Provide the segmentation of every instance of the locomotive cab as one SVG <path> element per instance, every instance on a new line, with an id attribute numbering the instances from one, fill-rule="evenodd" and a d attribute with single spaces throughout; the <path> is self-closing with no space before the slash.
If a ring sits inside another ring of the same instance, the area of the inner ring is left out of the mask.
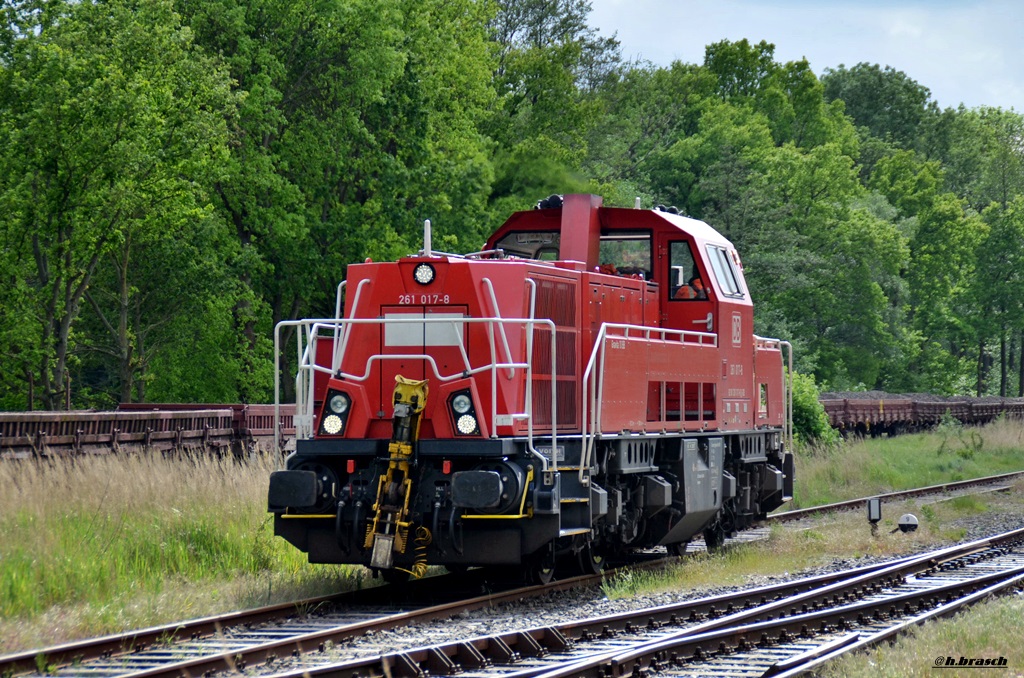
<path id="1" fill-rule="evenodd" d="M 433 253 L 426 237 L 424 251 L 394 262 L 350 265 L 334 318 L 284 322 L 299 328 L 295 450 L 271 480 L 268 507 L 275 517 L 275 532 L 309 554 L 310 562 L 360 563 L 391 576 L 400 571 L 420 576 L 428 565 L 521 565 L 537 578 L 549 577 L 556 561 L 568 559 L 593 572 L 608 554 L 661 544 L 678 551 L 700 532 L 711 546 L 785 502 L 792 493 L 792 457 L 786 448 L 789 430 L 782 341 L 753 336 L 753 309 L 737 253 L 729 242 L 704 222 L 661 211 L 603 207 L 599 196 L 571 195 L 545 200 L 534 210 L 514 214 L 489 238 L 484 252 L 463 256 Z"/>

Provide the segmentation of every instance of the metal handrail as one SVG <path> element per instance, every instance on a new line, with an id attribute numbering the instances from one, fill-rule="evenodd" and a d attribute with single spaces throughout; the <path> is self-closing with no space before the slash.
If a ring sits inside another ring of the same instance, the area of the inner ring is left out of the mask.
<path id="1" fill-rule="evenodd" d="M 629 339 L 632 332 L 637 332 L 637 337 L 650 341 L 678 342 L 686 345 L 718 347 L 718 335 L 713 333 L 615 323 L 603 323 L 596 339 L 582 379 L 583 404 L 581 426 L 583 447 L 579 472 L 579 480 L 584 486 L 590 482 L 584 471 L 590 468 L 594 444 L 599 432 L 599 423 L 602 417 L 601 409 L 603 398 L 605 363 L 605 344 L 610 331 L 621 330 L 622 335 L 614 335 L 614 338 Z M 599 379 L 595 378 L 595 367 L 600 359 Z M 660 338 L 652 338 L 652 334 L 660 335 Z M 677 339 L 668 339 L 671 335 Z M 591 414 L 589 422 L 587 414 Z"/>
<path id="2" fill-rule="evenodd" d="M 351 326 L 346 326 L 341 342 L 337 342 L 337 334 L 335 334 L 335 354 L 332 358 L 332 365 L 336 363 L 340 365 L 340 357 L 344 352 L 347 347 Z M 371 280 L 367 278 L 360 281 L 357 287 L 354 299 L 349 313 L 350 317 L 354 317 L 358 308 L 360 299 L 365 286 L 370 284 Z M 335 318 L 342 318 L 342 310 L 340 293 L 342 288 L 339 284 L 339 294 L 336 301 L 336 309 Z"/>
<path id="3" fill-rule="evenodd" d="M 312 436 L 314 372 L 332 375 L 355 382 L 366 381 L 371 375 L 373 363 L 388 360 L 422 360 L 429 364 L 433 374 L 440 382 L 447 382 L 488 371 L 492 371 L 491 436 L 496 438 L 497 418 L 497 371 L 507 369 L 512 373 L 518 369 L 526 370 L 526 413 L 509 413 L 510 419 L 525 419 L 528 423 L 528 449 L 541 463 L 543 471 L 548 472 L 551 461 L 536 449 L 534 443 L 532 400 L 533 378 L 532 334 L 536 326 L 545 327 L 551 336 L 552 460 L 555 456 L 557 433 L 557 375 L 556 326 L 550 319 L 486 317 L 478 318 L 436 318 L 424 317 L 390 318 L 332 318 L 283 321 L 275 327 L 275 418 L 279 419 L 280 403 L 279 359 L 281 329 L 287 327 L 296 327 L 298 366 L 296 378 L 296 411 L 294 419 L 297 438 Z M 433 356 L 425 353 L 375 354 L 368 357 L 363 374 L 341 372 L 343 353 L 337 350 L 332 355 L 332 366 L 326 367 L 316 363 L 315 343 L 319 340 L 321 331 L 330 330 L 336 339 L 340 328 L 342 341 L 346 341 L 353 325 L 416 324 L 447 324 L 452 326 L 461 344 L 464 339 L 458 327 L 461 323 L 486 324 L 490 336 L 491 360 L 487 365 L 473 366 L 463 346 L 461 353 L 463 360 L 462 369 L 443 375 Z M 507 361 L 500 361 L 494 339 L 495 324 L 503 330 L 506 324 L 523 325 L 527 331 L 527 341 L 531 350 L 524 361 L 513 361 L 508 343 L 504 342 Z M 531 295 L 531 314 L 535 302 Z M 275 443 L 279 445 L 279 439 L 275 435 Z"/>
<path id="4" fill-rule="evenodd" d="M 307 388 L 303 381 L 302 370 L 297 368 L 295 382 L 296 404 L 294 419 L 295 435 L 299 437 L 301 431 L 312 429 L 312 420 L 306 421 L 306 402 L 313 403 L 312 393 L 313 385 L 311 381 L 306 394 Z M 293 321 L 277 324 L 275 328 L 274 376 L 275 386 L 274 421 L 274 437 L 275 449 L 280 449 L 280 349 L 280 327 L 285 326 L 295 326 L 300 324 Z M 336 297 L 335 318 L 341 318 L 343 293 L 347 285 L 347 281 L 341 281 L 336 288 Z M 353 314 L 359 303 L 364 287 L 371 283 L 370 279 L 362 279 L 358 285 L 352 307 Z M 337 326 L 335 332 L 336 347 L 343 352 L 348 340 L 348 332 L 342 335 L 341 343 L 337 341 Z M 298 347 L 297 364 L 302 365 L 303 354 L 301 337 L 298 337 Z"/>
<path id="5" fill-rule="evenodd" d="M 481 282 L 486 286 L 495 317 L 501 318 L 500 308 L 497 301 L 493 285 L 489 278 L 484 277 Z M 511 354 L 506 333 L 503 325 L 499 325 L 503 346 L 505 350 L 506 357 L 511 363 Z M 510 379 L 514 376 L 510 369 L 508 377 Z M 533 317 L 531 313 L 531 318 Z"/>
<path id="6" fill-rule="evenodd" d="M 793 349 L 792 344 L 788 341 L 781 341 L 780 346 L 786 348 L 788 363 L 788 370 L 785 378 L 783 382 L 786 392 L 785 428 L 784 435 L 786 439 L 787 450 L 793 451 L 793 413 L 793 380 L 794 376 L 793 367 Z"/>
<path id="7" fill-rule="evenodd" d="M 535 325 L 531 324 L 527 327 L 526 346 L 526 355 L 530 357 L 527 372 L 527 382 L 530 386 L 525 393 L 524 405 L 526 412 L 532 415 L 527 418 L 527 449 L 529 453 L 541 461 L 543 472 L 547 473 L 549 469 L 548 459 L 535 448 L 534 443 L 533 416 L 533 393 L 532 385 L 533 381 L 532 362 L 534 339 L 533 333 Z M 557 469 L 557 372 L 556 367 L 557 355 L 555 340 L 553 337 L 551 353 L 552 364 L 551 371 L 552 390 L 551 413 L 551 419 L 552 451 L 550 463 Z M 535 280 L 527 277 L 526 281 L 530 288 L 529 319 L 535 319 L 537 284 Z"/>
<path id="8" fill-rule="evenodd" d="M 783 433 L 786 449 L 793 450 L 793 345 L 788 341 L 754 335 L 755 342 L 768 349 L 775 349 L 783 352 L 784 348 L 788 363 L 783 365 L 781 377 L 784 391 L 784 420 Z"/>

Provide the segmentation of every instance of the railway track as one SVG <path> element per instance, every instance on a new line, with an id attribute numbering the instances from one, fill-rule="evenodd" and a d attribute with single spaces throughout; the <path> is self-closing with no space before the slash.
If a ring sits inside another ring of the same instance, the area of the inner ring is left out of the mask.
<path id="1" fill-rule="evenodd" d="M 926 487 L 880 494 L 873 497 L 867 497 L 772 514 L 768 516 L 766 522 L 790 522 L 818 514 L 839 511 L 861 509 L 865 507 L 870 499 L 878 498 L 885 502 L 930 496 L 935 496 L 972 490 L 998 491 L 1006 489 L 1014 483 L 1024 478 L 1024 472 L 1009 473 L 941 484 Z"/>
<path id="2" fill-rule="evenodd" d="M 751 675 L 792 675 L 842 652 L 883 640 L 914 624 L 950 613 L 987 597 L 1020 590 L 1024 583 L 1024 529 L 974 542 L 874 566 L 698 600 L 550 626 L 500 633 L 435 645 L 382 652 L 371 644 L 358 657 L 358 648 L 345 648 L 337 654 L 349 656 L 339 661 L 330 650 L 283 659 L 277 658 L 265 666 L 245 666 L 248 675 L 272 675 L 278 678 L 327 675 L 333 678 L 421 678 L 427 675 L 458 675 L 468 678 L 507 676 L 522 678 L 617 677 L 654 671 L 668 675 L 733 675 L 740 666 Z"/>
<path id="3" fill-rule="evenodd" d="M 666 675 L 733 675 L 740 666 L 750 675 L 795 675 L 841 654 L 884 640 L 928 619 L 947 615 L 990 596 L 1021 590 L 1024 585 L 1024 530 L 1018 530 L 967 544 L 923 554 L 885 568 L 861 574 L 730 615 L 708 619 L 678 631 L 672 630 L 663 637 L 639 638 L 626 649 L 588 657 L 540 674 L 547 678 L 567 676 L 605 677 L 631 675 L 650 668 Z"/>
<path id="4" fill-rule="evenodd" d="M 0 657 L 0 675 L 38 674 L 73 676 L 190 676 L 284 662 L 307 662 L 314 667 L 330 660 L 351 639 L 383 631 L 549 593 L 599 584 L 608 573 L 562 580 L 543 586 L 523 588 L 508 587 L 479 596 L 474 593 L 496 585 L 477 570 L 459 575 L 441 575 L 398 586 L 384 586 L 167 625 Z M 738 609 L 756 607 L 755 601 L 780 600 L 810 586 L 831 582 L 901 564 L 905 559 L 854 571 L 722 596 L 687 607 L 646 612 L 645 625 L 656 627 L 695 615 L 713 618 Z M 516 633 L 493 642 L 507 645 L 511 652 L 505 663 L 549 652 L 565 638 L 567 649 L 582 637 L 611 633 L 615 644 L 623 643 L 620 633 L 642 625 L 629 615 L 606 619 L 599 633 L 590 622 Z M 1002 475 L 884 495 L 894 499 L 944 494 L 983 487 L 984 491 L 1001 488 L 1024 473 Z M 863 499 L 772 516 L 775 521 L 795 520 L 810 514 L 855 508 L 867 501 Z M 767 530 L 754 530 L 727 541 L 727 546 L 765 538 Z M 455 657 L 472 665 L 480 662 L 469 648 L 455 648 Z M 651 556 L 648 562 L 630 567 L 660 567 L 667 559 Z M 425 660 L 431 666 L 447 666 L 436 650 Z M 495 659 L 486 657 L 482 667 Z M 699 541 L 692 550 L 702 549 Z"/>
<path id="5" fill-rule="evenodd" d="M 392 628 L 451 617 L 464 612 L 570 589 L 595 585 L 603 579 L 601 575 L 582 576 L 533 587 L 517 588 L 469 598 L 460 597 L 454 588 L 450 593 L 452 601 L 409 610 L 423 593 L 439 591 L 452 584 L 452 574 L 420 580 L 420 591 L 402 587 L 383 587 L 196 620 L 23 653 L 0 658 L 0 675 L 38 675 L 40 667 L 45 667 L 45 675 L 78 676 L 130 675 L 136 678 L 163 676 L 192 676 L 273 663 L 284 658 L 313 665 L 322 664 L 345 641 Z M 713 599 L 693 608 L 712 615 L 717 604 L 723 611 L 733 604 L 792 593 L 810 585 L 837 580 L 846 574 L 823 576 Z M 405 611 L 383 610 L 385 604 L 399 597 L 406 598 Z M 613 627 L 629 626 L 629 614 L 605 619 Z M 510 647 L 531 646 L 529 638 L 512 634 Z M 307 612 L 316 607 L 338 610 L 314 615 Z M 546 643 L 543 630 L 525 632 Z M 667 559 L 657 558 L 645 565 L 659 568 Z M 885 565 L 873 565 L 859 569 L 866 573 Z"/>
<path id="6" fill-rule="evenodd" d="M 140 677 L 197 675 L 270 660 L 295 653 L 322 652 L 324 647 L 368 634 L 436 619 L 446 619 L 457 614 L 560 591 L 599 584 L 605 575 L 578 576 L 532 587 L 516 586 L 477 569 L 466 573 L 437 575 L 399 585 L 388 585 L 149 628 L 0 657 L 0 675 L 35 675 L 41 671 L 47 675 L 76 676 L 130 675 Z M 668 559 L 653 555 L 642 562 L 629 565 L 632 569 L 661 567 Z M 495 589 L 480 596 L 480 589 Z"/>

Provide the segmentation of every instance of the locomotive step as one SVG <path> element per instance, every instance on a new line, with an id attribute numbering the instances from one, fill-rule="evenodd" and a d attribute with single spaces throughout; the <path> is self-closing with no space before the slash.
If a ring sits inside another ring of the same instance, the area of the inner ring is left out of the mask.
<path id="1" fill-rule="evenodd" d="M 559 530 L 559 537 L 571 536 L 579 534 L 586 534 L 590 532 L 590 529 L 586 527 L 579 527 L 575 528 L 568 528 Z"/>

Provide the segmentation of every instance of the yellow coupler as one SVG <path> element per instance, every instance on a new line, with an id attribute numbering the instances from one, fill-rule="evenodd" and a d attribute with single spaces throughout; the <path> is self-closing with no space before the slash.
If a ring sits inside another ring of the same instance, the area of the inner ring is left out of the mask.
<path id="1" fill-rule="evenodd" d="M 372 522 L 367 530 L 364 548 L 372 548 L 370 567 L 388 569 L 393 567 L 393 553 L 405 553 L 409 539 L 409 531 L 412 524 L 409 515 L 409 504 L 412 493 L 412 480 L 410 472 L 410 462 L 419 433 L 420 417 L 426 403 L 428 391 L 427 382 L 407 379 L 398 374 L 393 399 L 394 407 L 392 440 L 389 445 L 389 464 L 386 472 L 379 477 L 376 501 L 372 508 Z"/>

